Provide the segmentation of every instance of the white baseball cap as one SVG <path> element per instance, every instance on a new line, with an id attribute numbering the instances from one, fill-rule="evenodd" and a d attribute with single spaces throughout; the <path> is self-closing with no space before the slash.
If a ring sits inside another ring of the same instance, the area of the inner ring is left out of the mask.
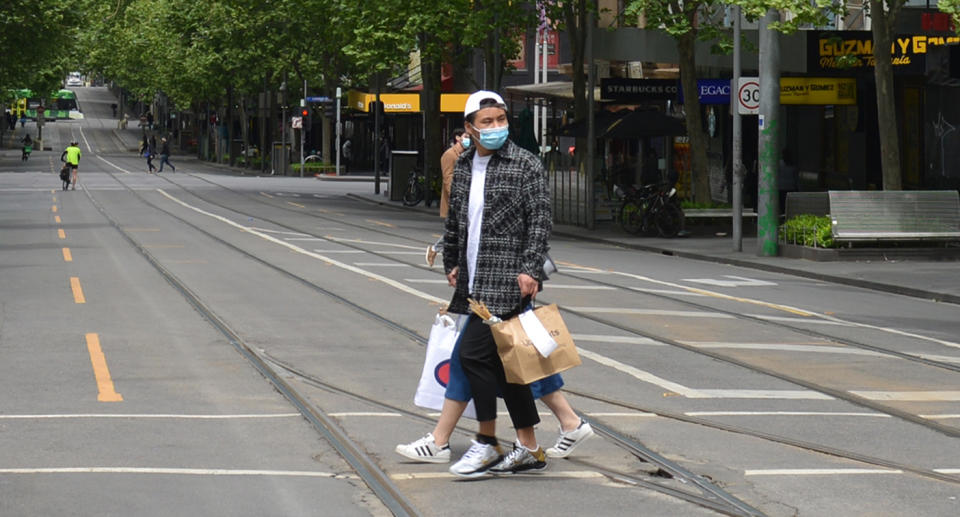
<path id="1" fill-rule="evenodd" d="M 464 116 L 466 117 L 481 109 L 480 105 L 482 101 L 490 99 L 495 101 L 501 107 L 506 111 L 506 105 L 501 96 L 495 92 L 483 90 L 480 90 L 470 95 L 466 102 L 464 110 Z"/>

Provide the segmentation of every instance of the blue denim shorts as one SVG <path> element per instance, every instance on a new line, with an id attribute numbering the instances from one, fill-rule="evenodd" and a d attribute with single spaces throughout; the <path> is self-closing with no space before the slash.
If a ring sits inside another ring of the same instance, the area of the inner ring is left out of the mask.
<path id="1" fill-rule="evenodd" d="M 449 379 L 445 393 L 445 398 L 458 401 L 465 402 L 469 401 L 472 397 L 470 385 L 468 380 L 463 371 L 459 355 L 460 342 L 458 338 L 451 355 L 449 375 Z M 534 399 L 538 399 L 545 395 L 552 393 L 560 389 L 564 384 L 560 374 L 555 374 L 548 377 L 541 379 L 530 384 L 530 388 Z"/>

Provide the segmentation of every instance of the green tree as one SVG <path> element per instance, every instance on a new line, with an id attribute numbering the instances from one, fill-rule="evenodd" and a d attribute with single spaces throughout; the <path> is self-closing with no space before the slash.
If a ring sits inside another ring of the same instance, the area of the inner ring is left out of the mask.
<path id="1" fill-rule="evenodd" d="M 902 178 L 899 143 L 899 130 L 897 121 L 891 48 L 893 41 L 896 19 L 906 0 L 870 0 L 869 7 L 873 40 L 874 72 L 875 76 L 883 185 L 883 190 L 900 190 L 902 186 Z"/>
<path id="2" fill-rule="evenodd" d="M 78 28 L 85 24 L 84 11 L 78 7 L 82 4 L 76 0 L 7 0 L 0 14 L 0 48 L 4 49 L 3 57 L 0 61 L 0 91 L 5 95 L 10 88 L 28 88 L 43 96 L 58 89 L 69 68 L 78 66 L 75 60 L 78 52 L 75 42 Z"/>

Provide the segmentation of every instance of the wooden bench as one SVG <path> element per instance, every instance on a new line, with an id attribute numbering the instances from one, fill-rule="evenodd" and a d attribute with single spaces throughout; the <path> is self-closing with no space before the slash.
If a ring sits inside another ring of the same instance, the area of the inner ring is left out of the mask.
<path id="1" fill-rule="evenodd" d="M 960 198 L 957 191 L 854 191 L 828 191 L 833 239 L 838 243 L 875 242 L 913 242 L 917 241 L 948 242 L 960 241 Z"/>

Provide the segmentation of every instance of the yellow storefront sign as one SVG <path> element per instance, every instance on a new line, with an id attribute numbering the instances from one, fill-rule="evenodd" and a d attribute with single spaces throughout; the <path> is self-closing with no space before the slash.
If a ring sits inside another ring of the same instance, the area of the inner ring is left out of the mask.
<path id="1" fill-rule="evenodd" d="M 417 113 L 421 112 L 420 99 L 420 93 L 409 93 L 399 94 L 393 93 L 391 94 L 381 94 L 380 98 L 384 105 L 384 112 L 389 113 Z M 441 94 L 440 105 L 440 111 L 446 113 L 463 112 L 468 94 L 446 94 Z M 371 103 L 375 102 L 376 94 L 353 91 L 348 91 L 348 103 L 350 108 L 362 112 L 368 112 Z"/>
<path id="2" fill-rule="evenodd" d="M 817 78 L 795 77 L 782 77 L 780 83 L 781 92 L 780 99 L 781 104 L 804 105 L 853 105 L 857 103 L 856 88 L 856 78 Z"/>

